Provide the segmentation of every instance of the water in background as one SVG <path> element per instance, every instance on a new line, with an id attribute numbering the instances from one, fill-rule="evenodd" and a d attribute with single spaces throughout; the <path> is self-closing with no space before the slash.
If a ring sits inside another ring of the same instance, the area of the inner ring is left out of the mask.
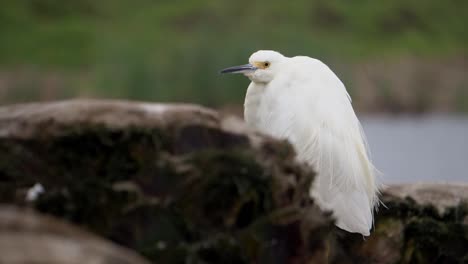
<path id="1" fill-rule="evenodd" d="M 376 166 L 383 174 L 382 179 L 383 183 L 392 183 L 422 181 L 441 181 L 468 182 L 468 116 L 435 115 L 431 116 L 398 116 L 394 117 L 386 116 L 361 116 L 361 120 L 369 142 L 372 158 Z"/>

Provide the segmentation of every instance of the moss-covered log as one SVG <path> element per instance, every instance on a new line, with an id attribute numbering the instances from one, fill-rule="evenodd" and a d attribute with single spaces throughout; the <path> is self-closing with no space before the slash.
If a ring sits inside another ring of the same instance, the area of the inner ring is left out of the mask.
<path id="1" fill-rule="evenodd" d="M 308 190 L 315 175 L 311 169 L 296 162 L 291 145 L 252 132 L 235 118 L 219 116 L 216 112 L 195 106 L 183 105 L 162 105 L 109 101 L 85 101 L 81 100 L 44 104 L 32 104 L 0 108 L 0 202 L 33 207 L 39 211 L 65 219 L 118 243 L 136 250 L 156 263 L 335 263 L 431 263 L 460 262 L 468 259 L 467 207 L 460 195 L 456 203 L 444 204 L 444 212 L 436 209 L 437 203 L 419 203 L 413 198 L 397 195 L 401 190 L 384 194 L 383 200 L 387 208 L 382 207 L 377 216 L 375 232 L 368 239 L 336 229 L 328 213 L 320 211 L 309 197 Z M 45 192 L 32 203 L 27 203 L 24 198 L 28 188 L 38 182 L 44 186 Z"/>

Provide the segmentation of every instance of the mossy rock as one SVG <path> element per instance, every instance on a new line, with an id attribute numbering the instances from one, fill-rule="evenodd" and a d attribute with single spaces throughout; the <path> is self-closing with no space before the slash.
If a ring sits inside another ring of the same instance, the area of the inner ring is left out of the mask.
<path id="1" fill-rule="evenodd" d="M 155 263 L 447 263 L 462 263 L 468 260 L 468 201 L 466 185 L 412 185 L 392 186 L 383 192 L 382 199 L 384 204 L 376 214 L 375 228 L 368 238 L 342 231 L 335 227 L 329 213 L 321 211 L 309 197 L 309 187 L 315 175 L 312 169 L 295 161 L 295 152 L 288 143 L 276 140 L 249 130 L 242 121 L 196 106 L 135 103 L 119 101 L 78 100 L 53 103 L 19 105 L 0 108 L 0 202 L 32 207 L 41 212 L 67 220 L 122 245 L 136 250 Z M 46 191 L 31 203 L 26 202 L 24 198 L 28 189 L 39 181 Z"/>
<path id="2" fill-rule="evenodd" d="M 381 198 L 382 204 L 376 216 L 374 229 L 370 237 L 364 243 L 357 238 L 347 235 L 339 238 L 342 246 L 347 250 L 347 254 L 353 258 L 355 263 L 400 263 L 404 264 L 417 263 L 465 263 L 468 259 L 468 184 L 447 184 L 415 183 L 389 186 L 384 190 Z"/>
<path id="3" fill-rule="evenodd" d="M 156 105 L 109 101 L 71 101 L 58 103 L 15 106 L 0 110 L 0 185 L 5 191 L 1 197 L 2 201 L 25 206 L 24 191 L 38 181 L 46 190 L 31 206 L 42 212 L 66 219 L 125 246 L 135 249 L 156 263 L 250 263 L 255 260 L 259 263 L 296 263 L 316 259 L 333 227 L 330 217 L 314 206 L 307 192 L 315 174 L 312 170 L 295 162 L 293 150 L 289 144 L 261 136 L 248 130 L 242 123 L 231 118 L 223 118 L 213 111 L 193 106 Z M 314 244 L 309 237 L 312 229 L 325 231 L 314 233 Z"/>

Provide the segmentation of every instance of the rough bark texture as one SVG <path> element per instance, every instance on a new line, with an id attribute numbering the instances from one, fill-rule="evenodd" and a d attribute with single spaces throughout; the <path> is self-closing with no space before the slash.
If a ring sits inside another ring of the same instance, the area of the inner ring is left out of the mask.
<path id="1" fill-rule="evenodd" d="M 329 214 L 320 211 L 309 198 L 308 189 L 315 175 L 312 170 L 294 161 L 294 152 L 288 143 L 274 140 L 251 131 L 237 118 L 219 116 L 216 112 L 196 106 L 133 103 L 118 101 L 78 101 L 22 105 L 0 108 L 0 202 L 30 207 L 40 212 L 67 220 L 126 247 L 132 248 L 155 263 L 324 263 L 454 263 L 468 261 L 468 227 L 466 197 L 461 194 L 468 191 L 468 186 L 426 185 L 392 187 L 384 193 L 383 200 L 388 208 L 381 208 L 377 216 L 375 231 L 365 241 L 362 236 L 348 234 L 335 228 Z M 34 202 L 28 203 L 24 198 L 27 190 L 39 181 L 46 190 Z"/>

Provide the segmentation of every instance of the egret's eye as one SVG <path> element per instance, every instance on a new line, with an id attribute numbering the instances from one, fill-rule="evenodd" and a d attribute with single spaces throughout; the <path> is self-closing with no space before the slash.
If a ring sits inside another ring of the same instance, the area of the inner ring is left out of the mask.
<path id="1" fill-rule="evenodd" d="M 267 68 L 270 66 L 270 62 L 264 62 L 264 67 Z"/>

